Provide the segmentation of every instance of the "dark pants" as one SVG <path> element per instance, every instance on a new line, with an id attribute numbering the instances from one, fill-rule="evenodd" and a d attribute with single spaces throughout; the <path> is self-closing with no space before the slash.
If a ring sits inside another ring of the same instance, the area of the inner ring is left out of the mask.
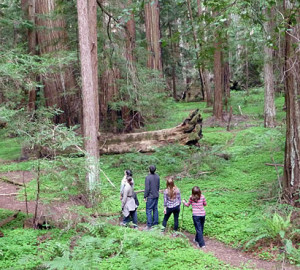
<path id="1" fill-rule="evenodd" d="M 148 227 L 152 227 L 154 225 L 158 225 L 158 207 L 157 209 L 158 202 L 158 198 L 147 198 L 146 207 L 147 225 Z M 153 212 L 153 220 L 152 217 L 152 210 Z"/>
<path id="2" fill-rule="evenodd" d="M 130 214 L 126 217 L 123 218 L 123 224 L 126 224 L 130 222 L 130 216 L 132 219 L 133 224 L 137 226 L 137 212 L 135 209 L 134 211 L 130 211 Z"/>
<path id="3" fill-rule="evenodd" d="M 180 211 L 180 205 L 177 206 L 173 208 L 167 208 L 166 210 L 166 214 L 164 215 L 164 219 L 162 224 L 164 228 L 165 226 L 166 228 L 167 222 L 168 220 L 172 213 L 173 213 L 174 217 L 174 230 L 177 231 L 178 229 L 178 219 Z"/>
<path id="4" fill-rule="evenodd" d="M 198 243 L 200 247 L 205 246 L 204 238 L 203 237 L 203 233 L 205 220 L 205 216 L 193 216 L 193 220 L 196 231 L 195 241 L 198 242 Z"/>

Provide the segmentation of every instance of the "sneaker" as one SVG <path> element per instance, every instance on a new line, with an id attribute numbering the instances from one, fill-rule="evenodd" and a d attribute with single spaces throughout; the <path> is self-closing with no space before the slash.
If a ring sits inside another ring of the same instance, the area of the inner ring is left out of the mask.
<path id="1" fill-rule="evenodd" d="M 145 226 L 143 229 L 143 231 L 150 231 L 151 229 L 151 227 Z"/>
<path id="2" fill-rule="evenodd" d="M 204 246 L 200 247 L 201 249 L 205 249 L 206 248 L 205 244 Z"/>
<path id="3" fill-rule="evenodd" d="M 126 223 L 122 222 L 121 221 L 120 226 L 122 226 L 126 227 L 128 225 Z"/>

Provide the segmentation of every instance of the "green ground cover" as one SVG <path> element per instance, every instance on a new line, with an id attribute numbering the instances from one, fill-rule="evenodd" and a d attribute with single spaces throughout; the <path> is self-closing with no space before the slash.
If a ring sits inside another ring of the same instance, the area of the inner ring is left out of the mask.
<path id="1" fill-rule="evenodd" d="M 162 235 L 157 231 L 146 233 L 128 228 L 112 226 L 107 223 L 97 221 L 92 223 L 87 223 L 77 224 L 76 229 L 63 230 L 59 229 L 42 230 L 22 229 L 22 221 L 26 216 L 20 215 L 17 219 L 1 229 L 5 237 L 1 238 L 0 253 L 0 269 L 10 269 L 14 270 L 33 269 L 139 269 L 163 269 L 170 268 L 179 270 L 183 267 L 189 269 L 236 269 L 219 261 L 213 256 L 192 248 L 186 238 L 178 238 L 172 239 Z M 4 210 L 0 210 L 0 220 L 11 214 L 12 212 Z"/>

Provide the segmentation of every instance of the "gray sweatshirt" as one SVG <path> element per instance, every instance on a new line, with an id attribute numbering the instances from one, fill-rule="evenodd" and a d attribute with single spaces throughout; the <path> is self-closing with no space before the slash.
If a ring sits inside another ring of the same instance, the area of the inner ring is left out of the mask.
<path id="1" fill-rule="evenodd" d="M 145 179 L 145 187 L 144 198 L 157 198 L 159 197 L 160 179 L 158 175 L 156 174 L 149 174 Z"/>

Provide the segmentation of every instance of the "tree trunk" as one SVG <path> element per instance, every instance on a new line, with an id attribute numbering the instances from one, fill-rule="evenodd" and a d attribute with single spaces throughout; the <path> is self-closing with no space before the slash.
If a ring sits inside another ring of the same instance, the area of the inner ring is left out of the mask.
<path id="1" fill-rule="evenodd" d="M 246 44 L 245 49 L 245 69 L 246 75 L 245 73 L 246 77 L 245 87 L 246 89 L 247 95 L 249 95 L 249 67 L 248 52 L 248 48 Z"/>
<path id="2" fill-rule="evenodd" d="M 216 36 L 215 46 L 214 57 L 214 100 L 213 113 L 215 120 L 219 121 L 223 121 L 223 102 L 222 98 L 223 94 L 222 81 L 223 74 L 222 73 L 222 61 L 221 42 L 218 40 L 220 36 Z"/>
<path id="3" fill-rule="evenodd" d="M 90 192 L 93 192 L 96 184 L 99 179 L 99 156 L 98 127 L 99 120 L 98 107 L 99 106 L 98 99 L 98 85 L 95 85 L 95 76 L 97 76 L 97 67 L 95 67 L 95 63 L 92 59 L 93 55 L 93 50 L 97 50 L 97 46 L 95 46 L 95 37 L 90 35 L 96 31 L 90 29 L 96 27 L 96 0 L 91 0 L 88 2 L 84 0 L 77 0 L 78 26 L 79 37 L 80 57 L 81 69 L 82 89 L 83 111 L 83 129 L 85 148 L 87 155 L 87 169 L 88 167 L 87 176 L 88 188 Z"/>
<path id="4" fill-rule="evenodd" d="M 147 49 L 148 53 L 147 68 L 154 69 L 160 71 L 162 76 L 162 62 L 161 54 L 160 31 L 160 21 L 159 17 L 160 15 L 159 8 L 159 4 L 158 0 L 149 1 L 147 0 L 145 4 L 145 23 L 146 29 Z"/>
<path id="5" fill-rule="evenodd" d="M 176 69 L 177 57 L 176 44 L 175 46 L 173 39 L 172 41 L 173 36 L 171 23 L 169 21 L 168 25 L 169 35 L 171 51 L 171 63 L 172 75 L 171 73 L 172 79 L 172 96 L 175 101 L 177 101 L 177 97 L 176 80 Z"/>
<path id="6" fill-rule="evenodd" d="M 284 66 L 285 42 L 284 33 L 282 28 L 281 27 L 280 31 L 273 31 L 273 33 L 277 36 L 272 40 L 276 40 L 277 42 L 276 46 L 277 48 L 278 49 L 272 51 L 274 51 L 274 65 L 275 79 L 274 83 L 275 93 L 284 93 L 284 76 L 285 78 L 284 70 Z M 277 12 L 280 13 L 278 12 L 284 13 L 284 8 L 281 2 L 280 1 L 276 7 Z M 276 22 L 277 25 L 281 22 Z"/>
<path id="7" fill-rule="evenodd" d="M 211 83 L 209 78 L 210 78 L 209 72 L 208 70 L 204 70 L 202 71 L 203 77 L 203 84 L 204 90 L 206 94 L 206 103 L 207 107 L 211 107 L 213 105 L 212 94 Z"/>
<path id="8" fill-rule="evenodd" d="M 229 63 L 227 60 L 223 65 L 222 71 L 223 75 L 223 83 L 222 81 L 223 88 L 223 92 L 225 96 L 225 102 L 226 112 L 228 112 L 228 101 L 230 98 L 230 70 Z"/>
<path id="9" fill-rule="evenodd" d="M 130 18 L 126 23 L 125 32 L 126 30 L 126 58 L 128 62 L 133 63 L 136 61 L 135 54 L 134 56 L 134 52 L 136 45 L 136 27 L 134 17 L 134 13 L 132 12 L 131 11 Z M 129 7 L 132 3 L 132 1 L 130 0 L 128 0 L 128 5 Z"/>
<path id="10" fill-rule="evenodd" d="M 134 51 L 136 47 L 136 28 L 134 16 L 134 12 L 131 12 L 130 17 L 126 24 L 125 30 L 126 38 L 125 36 L 126 42 L 126 48 L 125 57 L 127 61 L 127 65 L 129 74 L 133 88 L 136 90 L 139 84 L 137 73 L 136 64 L 136 59 Z M 121 112 L 123 123 L 123 131 L 128 132 L 132 131 L 136 127 L 140 127 L 140 117 L 134 117 L 136 113 L 129 109 L 126 105 L 121 108 Z M 123 95 L 123 99 L 127 102 L 130 98 L 129 95 Z M 128 0 L 126 9 L 132 5 L 132 1 Z M 140 112 L 137 112 L 138 115 L 140 116 Z"/>
<path id="11" fill-rule="evenodd" d="M 201 88 L 201 91 L 203 100 L 207 99 L 206 98 L 204 90 L 203 76 L 199 61 L 199 55 L 200 47 L 201 47 L 197 39 L 197 34 L 194 25 L 194 21 L 192 11 L 191 4 L 190 0 L 186 0 L 187 2 L 188 10 L 191 23 L 192 29 L 193 34 L 194 46 L 196 52 L 197 66 Z"/>
<path id="12" fill-rule="evenodd" d="M 93 96 L 94 100 L 92 101 L 96 104 L 99 104 L 98 85 L 99 87 L 98 76 L 98 56 L 97 51 L 98 53 L 97 32 L 97 1 L 95 0 L 89 0 L 88 3 L 88 12 L 89 18 L 88 22 L 89 26 L 89 41 L 91 52 L 91 57 L 93 84 L 94 95 Z M 99 105 L 98 105 L 94 107 L 95 111 L 95 115 L 97 115 L 98 116 L 94 119 L 95 123 L 94 124 L 97 131 L 99 130 Z"/>
<path id="13" fill-rule="evenodd" d="M 199 140 L 202 136 L 202 119 L 198 109 L 190 114 L 188 118 L 180 125 L 170 129 L 166 129 L 155 131 L 136 133 L 114 135 L 116 134 L 101 134 L 100 139 L 100 153 L 111 154 L 131 152 L 148 152 L 155 151 L 156 148 L 171 143 L 177 142 L 183 145 L 197 145 Z"/>
<path id="14" fill-rule="evenodd" d="M 29 21 L 34 25 L 35 25 L 35 0 L 22 0 L 21 3 L 22 8 L 25 15 L 25 18 Z M 36 41 L 37 37 L 36 34 L 35 27 L 31 28 L 28 28 L 27 31 L 28 49 L 28 53 L 32 55 L 36 55 L 36 47 L 37 43 Z M 35 110 L 36 97 L 36 93 L 35 86 L 28 90 L 28 102 L 27 109 L 30 113 L 31 112 Z M 33 75 L 29 77 L 32 82 L 37 82 L 37 77 Z"/>
<path id="15" fill-rule="evenodd" d="M 209 107 L 213 105 L 212 97 L 212 93 L 211 84 L 209 77 L 209 72 L 202 63 L 202 68 L 201 66 L 200 70 L 202 76 L 202 80 L 203 90 L 206 102 L 207 107 Z M 197 0 L 197 9 L 198 17 L 201 17 L 203 13 L 201 0 Z M 202 39 L 206 39 L 206 35 L 205 26 L 202 22 L 201 26 L 204 30 L 204 37 L 202 37 Z M 201 47 L 200 43 L 199 46 Z"/>
<path id="16" fill-rule="evenodd" d="M 264 53 L 265 57 L 264 62 L 264 76 L 265 90 L 264 113 L 264 126 L 267 127 L 271 127 L 271 128 L 276 126 L 276 121 L 275 123 L 276 118 L 275 99 L 274 79 L 273 64 L 273 49 L 266 44 L 264 48 Z M 267 37 L 271 36 L 273 33 L 273 21 L 274 11 L 272 7 L 270 14 L 266 13 L 268 19 L 265 25 L 265 32 Z M 266 40 L 267 43 L 267 38 Z"/>
<path id="17" fill-rule="evenodd" d="M 58 71 L 52 71 L 42 77 L 44 84 L 44 94 L 47 108 L 56 106 L 56 108 L 60 109 L 64 112 L 56 117 L 55 122 L 60 123 L 66 123 L 70 126 L 79 123 L 81 119 L 80 99 L 72 68 L 70 67 L 63 67 L 62 63 Z M 39 52 L 41 55 L 48 54 L 52 54 L 56 57 L 59 57 L 59 52 L 68 51 L 67 41 L 66 24 L 64 18 L 52 18 L 55 8 L 55 0 L 35 0 L 37 33 L 37 40 L 39 48 Z"/>
<path id="18" fill-rule="evenodd" d="M 283 189 L 283 196 L 287 203 L 299 207 L 300 205 L 299 199 L 300 199 L 299 193 L 300 187 L 300 106 L 299 102 L 300 88 L 300 80 L 299 76 L 300 72 L 300 47 L 299 43 L 300 35 L 300 21 L 298 16 L 297 22 L 293 25 L 290 18 L 293 18 L 292 12 L 297 12 L 295 7 L 293 7 L 290 1 L 285 1 L 286 12 L 285 17 L 288 18 L 285 39 L 286 39 L 285 50 L 285 79 L 286 101 L 286 138 L 285 161 L 284 166 Z"/>
<path id="19" fill-rule="evenodd" d="M 117 83 L 117 81 L 121 78 L 119 69 L 116 67 L 112 67 L 114 68 L 107 68 L 102 74 L 100 78 L 100 85 L 101 89 L 100 96 L 100 115 L 103 125 L 104 129 L 112 129 L 116 134 L 117 130 L 117 111 L 111 109 L 109 105 L 109 103 L 114 101 L 118 95 L 119 91 Z"/>

